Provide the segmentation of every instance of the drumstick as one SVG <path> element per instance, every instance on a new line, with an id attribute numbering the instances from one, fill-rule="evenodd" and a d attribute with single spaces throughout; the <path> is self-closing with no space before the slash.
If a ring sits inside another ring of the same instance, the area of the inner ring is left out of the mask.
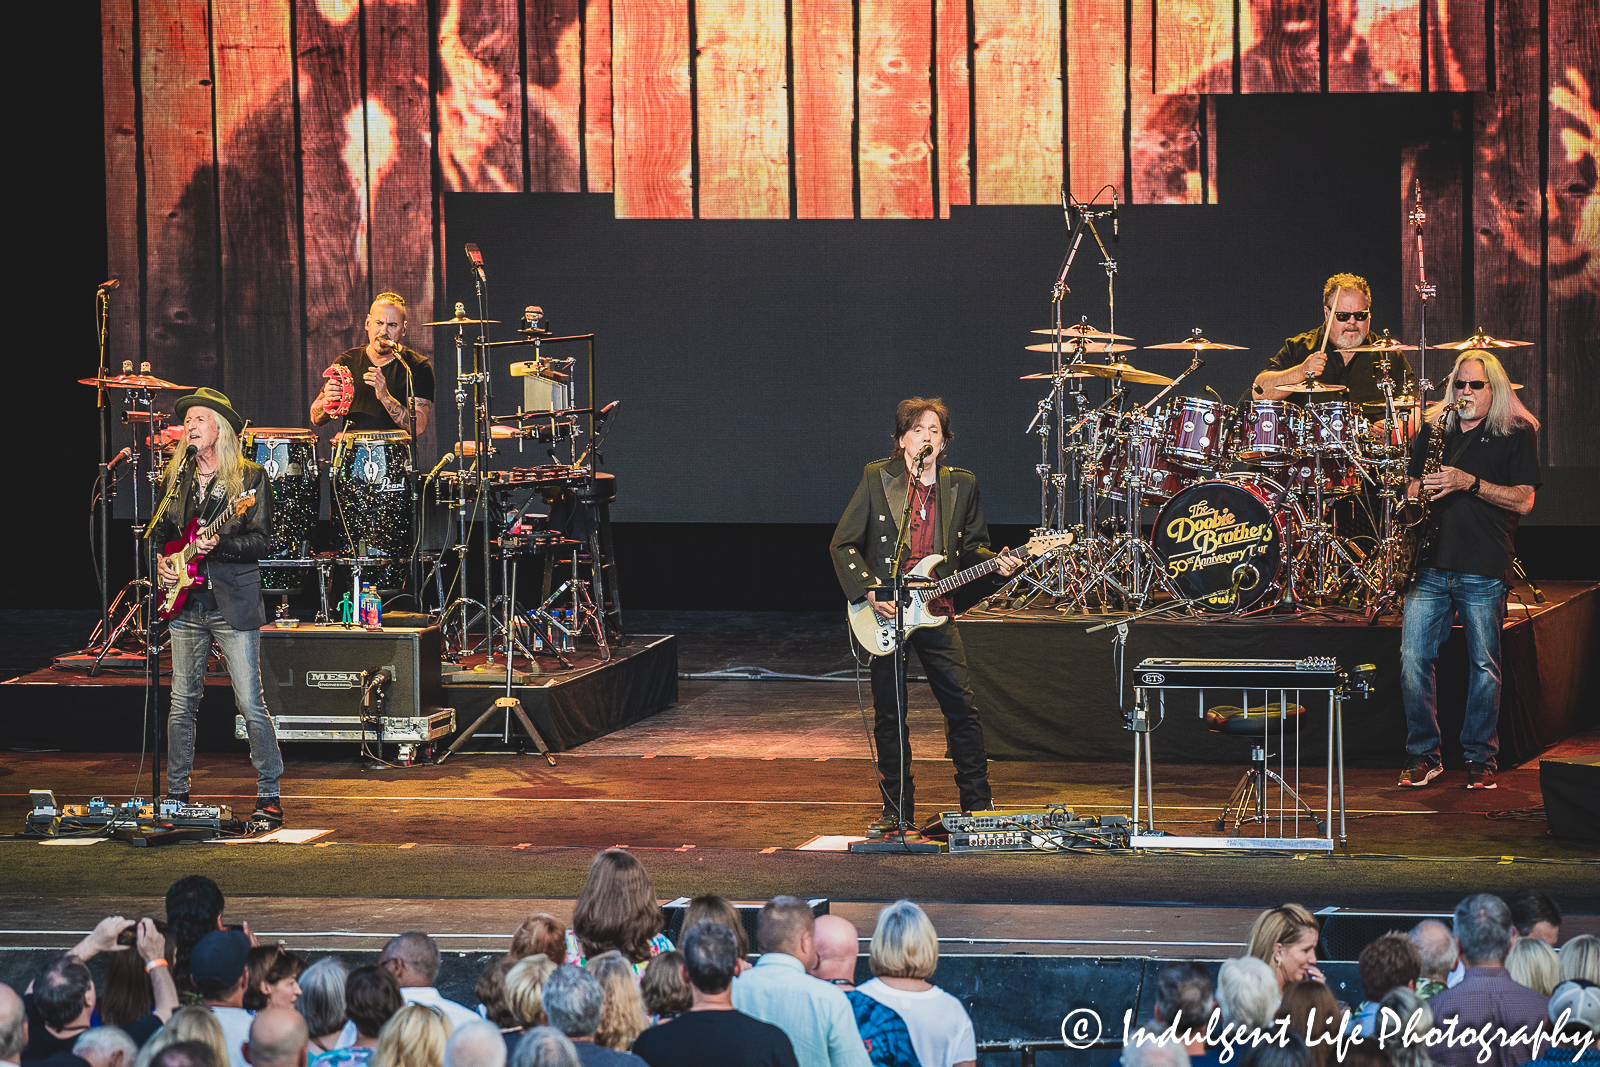
<path id="1" fill-rule="evenodd" d="M 1328 308 L 1323 337 L 1318 353 L 1325 355 L 1328 341 L 1331 334 L 1335 311 L 1342 291 L 1342 286 L 1337 288 L 1334 294 L 1334 299 Z M 1304 382 L 1310 382 L 1314 380 L 1315 376 L 1307 374 Z"/>

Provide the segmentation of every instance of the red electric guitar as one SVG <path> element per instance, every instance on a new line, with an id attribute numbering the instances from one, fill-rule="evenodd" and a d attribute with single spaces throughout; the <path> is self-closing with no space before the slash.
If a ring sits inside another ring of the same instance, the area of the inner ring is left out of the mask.
<path id="1" fill-rule="evenodd" d="M 169 621 L 181 611 L 187 598 L 189 589 L 204 583 L 204 576 L 199 573 L 198 555 L 195 545 L 199 540 L 215 536 L 225 524 L 251 507 L 255 500 L 256 490 L 251 489 L 239 495 L 221 514 L 201 529 L 198 518 L 190 520 L 180 540 L 168 542 L 162 556 L 179 574 L 176 584 L 164 587 L 158 612 L 162 621 Z"/>
<path id="2" fill-rule="evenodd" d="M 340 396 L 324 402 L 325 413 L 332 419 L 343 419 L 348 412 L 354 397 L 354 382 L 352 374 L 346 366 L 337 363 L 324 370 L 324 377 L 335 380 L 340 388 Z"/>

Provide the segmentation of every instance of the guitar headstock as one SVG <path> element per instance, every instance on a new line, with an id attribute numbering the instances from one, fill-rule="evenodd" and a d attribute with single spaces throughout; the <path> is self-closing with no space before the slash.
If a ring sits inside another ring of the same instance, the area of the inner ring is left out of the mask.
<path id="1" fill-rule="evenodd" d="M 250 489 L 240 495 L 235 501 L 233 507 L 234 515 L 241 516 L 254 504 L 256 495 L 256 489 Z"/>
<path id="2" fill-rule="evenodd" d="M 1075 535 L 1071 530 L 1041 534 L 1035 534 L 1019 551 L 1026 554 L 1027 558 L 1036 558 L 1054 549 L 1069 546 L 1075 541 Z"/>

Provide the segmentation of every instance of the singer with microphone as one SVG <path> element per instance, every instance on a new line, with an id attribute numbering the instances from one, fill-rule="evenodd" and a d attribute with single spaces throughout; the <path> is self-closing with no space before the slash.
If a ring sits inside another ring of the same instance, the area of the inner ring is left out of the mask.
<path id="1" fill-rule="evenodd" d="M 410 408 L 414 398 L 417 436 L 425 432 L 434 407 L 435 377 L 432 361 L 402 344 L 408 326 L 405 298 L 391 292 L 380 293 L 371 306 L 365 324 L 369 340 L 366 345 L 346 351 L 333 362 L 348 369 L 354 382 L 354 394 L 347 416 L 347 428 L 354 431 L 387 431 L 401 429 L 410 432 Z M 329 378 L 309 409 L 312 425 L 320 426 L 332 421 L 326 407 L 340 394 L 337 380 Z"/>
<path id="2" fill-rule="evenodd" d="M 251 506 L 222 525 L 215 535 L 195 540 L 203 583 L 189 588 L 180 612 L 169 622 L 172 668 L 171 701 L 168 720 L 168 797 L 187 803 L 190 789 L 196 727 L 210 651 L 214 640 L 226 661 L 237 708 L 246 723 L 251 759 L 258 777 L 255 818 L 276 829 L 283 821 L 279 784 L 283 765 L 272 719 L 266 709 L 260 669 L 260 628 L 266 623 L 258 561 L 271 553 L 272 485 L 263 467 L 242 457 L 238 435 L 246 423 L 224 395 L 205 387 L 176 401 L 175 415 L 183 421 L 185 450 L 175 452 L 163 475 L 172 502 L 150 536 L 158 548 L 178 539 L 196 518 L 202 528 L 253 490 Z M 179 573 L 168 559 L 160 558 L 156 570 L 157 581 L 168 589 L 179 582 Z"/>
<path id="3" fill-rule="evenodd" d="M 840 584 L 851 603 L 867 598 L 878 616 L 892 620 L 895 605 L 876 590 L 890 582 L 901 517 L 909 513 L 905 571 L 932 553 L 946 557 L 932 572 L 937 579 L 994 557 L 976 477 L 971 472 L 938 463 L 951 437 L 949 410 L 940 398 L 911 397 L 900 402 L 895 412 L 894 451 L 889 458 L 869 463 L 833 535 L 830 550 Z M 963 643 L 953 619 L 941 625 L 918 628 L 908 634 L 907 643 L 915 649 L 946 720 L 946 730 L 962 811 L 993 809 L 983 732 L 970 683 Z M 867 829 L 867 836 L 877 838 L 894 831 L 900 819 L 900 771 L 905 767 L 904 819 L 914 827 L 914 788 L 910 768 L 909 732 L 897 713 L 898 696 L 892 656 L 874 656 L 871 665 L 871 688 L 875 711 L 874 731 L 883 812 Z M 927 604 L 932 614 L 954 616 L 953 601 L 947 596 Z M 1000 573 L 1010 576 L 1022 565 L 1007 558 L 998 563 Z"/>

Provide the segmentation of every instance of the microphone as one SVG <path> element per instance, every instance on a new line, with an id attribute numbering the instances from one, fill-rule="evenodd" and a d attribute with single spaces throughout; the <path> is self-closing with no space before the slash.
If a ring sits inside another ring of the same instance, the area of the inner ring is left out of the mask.
<path id="1" fill-rule="evenodd" d="M 1232 584 L 1230 590 L 1230 605 L 1237 605 L 1241 590 L 1254 589 L 1259 581 L 1260 575 L 1258 570 L 1253 566 L 1247 563 L 1241 563 L 1232 570 Z M 1250 579 L 1249 585 L 1245 585 L 1244 581 L 1247 573 Z"/>
<path id="2" fill-rule="evenodd" d="M 1111 214 L 1113 225 L 1113 242 L 1120 242 L 1119 225 L 1119 216 L 1120 214 L 1116 189 L 1112 187 L 1112 209 Z"/>
<path id="3" fill-rule="evenodd" d="M 610 417 L 621 402 L 620 400 L 615 400 L 606 405 L 594 414 L 597 422 L 598 422 Z"/>
<path id="4" fill-rule="evenodd" d="M 426 475 L 425 480 L 436 477 L 446 465 L 454 461 L 456 457 L 453 451 L 444 455 L 433 469 Z"/>
<path id="5" fill-rule="evenodd" d="M 474 242 L 466 242 L 465 250 L 479 279 L 485 280 L 484 264 L 483 257 L 480 250 Z"/>
<path id="6" fill-rule="evenodd" d="M 1064 215 L 1064 219 L 1070 227 L 1074 225 L 1072 214 L 1071 196 L 1065 184 L 1060 185 L 1060 200 Z"/>
<path id="7" fill-rule="evenodd" d="M 115 470 L 117 466 L 126 460 L 130 459 L 133 455 L 133 450 L 131 446 L 124 448 L 108 462 L 106 468 L 107 472 Z"/>
<path id="8" fill-rule="evenodd" d="M 192 459 L 196 456 L 198 449 L 197 445 L 191 443 L 187 446 L 184 457 L 186 461 Z"/>
<path id="9" fill-rule="evenodd" d="M 933 450 L 933 446 L 931 444 L 925 444 L 916 457 L 919 461 L 924 460 L 930 456 Z"/>
<path id="10" fill-rule="evenodd" d="M 98 288 L 98 292 L 107 293 L 119 288 L 120 280 L 116 278 L 112 278 L 100 284 Z"/>

